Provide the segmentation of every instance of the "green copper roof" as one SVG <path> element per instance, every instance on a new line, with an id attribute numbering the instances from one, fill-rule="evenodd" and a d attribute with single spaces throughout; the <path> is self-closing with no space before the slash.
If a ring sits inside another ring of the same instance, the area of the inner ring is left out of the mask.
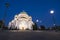
<path id="1" fill-rule="evenodd" d="M 28 13 L 23 10 L 21 13 L 23 14 L 27 14 Z"/>

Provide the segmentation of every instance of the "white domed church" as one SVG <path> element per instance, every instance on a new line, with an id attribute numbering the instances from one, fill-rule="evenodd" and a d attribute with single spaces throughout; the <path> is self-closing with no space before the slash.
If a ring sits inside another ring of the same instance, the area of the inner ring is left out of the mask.
<path id="1" fill-rule="evenodd" d="M 33 20 L 32 22 L 32 17 L 28 15 L 24 10 L 23 12 L 22 12 L 17 15 L 16 14 L 14 18 L 11 22 L 10 21 L 8 26 L 9 30 L 11 27 L 12 29 L 16 28 L 22 30 L 26 30 L 27 29 L 32 30 L 33 29 L 32 25 L 34 25 Z"/>

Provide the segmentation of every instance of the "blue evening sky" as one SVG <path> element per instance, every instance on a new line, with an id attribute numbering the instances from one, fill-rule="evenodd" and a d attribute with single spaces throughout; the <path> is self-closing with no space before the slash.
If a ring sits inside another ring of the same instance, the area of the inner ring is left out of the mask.
<path id="1" fill-rule="evenodd" d="M 56 25 L 60 25 L 60 0 L 0 0 L 0 20 L 2 20 L 5 12 L 6 11 L 5 8 L 6 10 L 5 4 L 6 2 L 10 2 L 8 3 L 10 4 L 8 9 L 7 10 L 5 22 L 7 26 L 8 24 L 12 19 L 13 21 L 14 15 L 18 14 L 23 11 L 23 10 L 27 12 L 28 15 L 32 16 L 33 21 L 36 22 L 37 19 L 40 21 L 36 24 L 41 25 L 46 25 L 44 26 L 49 27 L 53 25 L 53 22 L 52 17 L 50 13 L 50 10 L 54 10 L 55 12 L 54 13 L 55 21 Z M 41 23 L 39 22 L 42 21 Z"/>

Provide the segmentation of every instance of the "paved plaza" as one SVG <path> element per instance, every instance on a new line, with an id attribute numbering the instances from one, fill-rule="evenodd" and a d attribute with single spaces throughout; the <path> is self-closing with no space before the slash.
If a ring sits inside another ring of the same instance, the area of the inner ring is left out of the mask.
<path id="1" fill-rule="evenodd" d="M 60 32 L 50 31 L 22 31 L 12 30 L 14 31 L 11 30 L 9 31 L 0 31 L 0 40 L 60 40 Z"/>

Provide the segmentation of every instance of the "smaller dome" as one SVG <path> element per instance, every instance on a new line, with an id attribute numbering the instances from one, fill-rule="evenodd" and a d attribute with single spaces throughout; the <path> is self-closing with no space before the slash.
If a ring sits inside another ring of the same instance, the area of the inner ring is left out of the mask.
<path id="1" fill-rule="evenodd" d="M 15 17 L 16 19 L 18 15 L 15 15 Z"/>
<path id="2" fill-rule="evenodd" d="M 14 23 L 14 20 L 12 20 L 12 23 Z"/>
<path id="3" fill-rule="evenodd" d="M 28 13 L 23 10 L 21 13 L 22 14 L 26 14 Z"/>

